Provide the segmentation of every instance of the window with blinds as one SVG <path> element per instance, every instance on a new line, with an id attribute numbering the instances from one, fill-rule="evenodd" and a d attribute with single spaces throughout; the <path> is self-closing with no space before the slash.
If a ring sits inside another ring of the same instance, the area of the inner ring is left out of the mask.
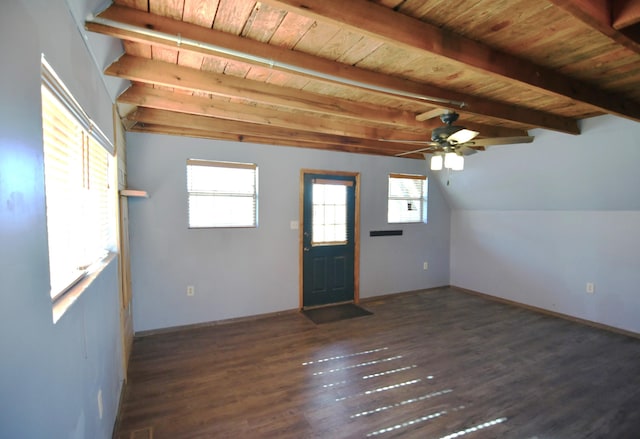
<path id="1" fill-rule="evenodd" d="M 91 271 L 92 265 L 102 260 L 114 246 L 115 190 L 110 183 L 110 170 L 113 148 L 110 142 L 85 113 L 46 61 L 42 57 L 41 84 L 44 161 L 45 190 L 51 295 L 53 301 L 63 296 L 67 290 Z"/>
<path id="2" fill-rule="evenodd" d="M 426 223 L 427 201 L 427 181 L 425 176 L 419 175 L 397 174 L 390 174 L 388 184 L 388 223 Z"/>
<path id="3" fill-rule="evenodd" d="M 189 228 L 257 227 L 258 188 L 258 169 L 256 164 L 189 159 L 187 163 L 188 219 Z"/>

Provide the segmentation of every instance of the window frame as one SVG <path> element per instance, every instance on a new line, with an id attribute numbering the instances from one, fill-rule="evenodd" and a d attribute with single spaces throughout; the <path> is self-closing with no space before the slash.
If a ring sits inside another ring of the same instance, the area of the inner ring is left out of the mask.
<path id="1" fill-rule="evenodd" d="M 115 183 L 115 150 L 113 144 L 83 109 L 42 54 L 40 87 L 43 154 L 43 167 L 49 275 L 49 294 L 53 309 L 53 322 L 56 322 L 115 256 L 116 241 L 117 191 Z M 66 217 L 90 218 L 96 222 L 79 220 L 78 224 L 88 224 L 79 228 L 61 227 L 63 210 Z M 59 242 L 75 242 L 71 252 Z M 59 178 L 70 169 L 76 178 Z M 63 165 L 64 172 L 54 168 Z M 59 121 L 65 122 L 64 126 L 54 123 Z"/>
<path id="2" fill-rule="evenodd" d="M 186 184 L 187 202 L 187 226 L 189 230 L 208 229 L 220 229 L 229 228 L 233 229 L 246 228 L 257 228 L 259 215 L 259 180 L 258 165 L 254 163 L 233 162 L 225 161 L 202 159 L 187 159 L 186 168 L 186 174 L 187 180 Z M 209 224 L 199 225 L 192 225 L 192 202 L 197 197 L 247 198 L 252 200 L 252 222 L 240 222 L 234 223 L 224 222 L 217 222 L 213 218 Z M 223 191 L 215 187 L 212 187 L 206 190 L 194 190 L 191 186 L 191 174 L 190 166 L 209 168 L 219 168 L 227 170 L 236 169 L 249 170 L 253 170 L 253 192 L 229 191 Z"/>
<path id="3" fill-rule="evenodd" d="M 425 175 L 415 174 L 393 173 L 389 173 L 387 181 L 388 186 L 387 199 L 387 224 L 427 224 L 428 195 L 428 180 Z M 420 219 L 416 221 L 407 220 L 405 221 L 390 221 L 390 215 L 393 201 L 413 201 L 419 203 Z M 391 185 L 392 179 L 422 180 L 420 197 L 400 197 L 391 195 Z"/>

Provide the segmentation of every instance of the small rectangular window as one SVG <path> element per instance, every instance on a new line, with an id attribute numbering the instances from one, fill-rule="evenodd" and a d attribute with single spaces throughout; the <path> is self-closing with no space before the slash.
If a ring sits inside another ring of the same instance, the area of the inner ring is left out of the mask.
<path id="1" fill-rule="evenodd" d="M 427 181 L 425 176 L 419 175 L 397 174 L 389 174 L 388 197 L 388 223 L 426 223 L 427 199 Z"/>
<path id="2" fill-rule="evenodd" d="M 115 247 L 115 184 L 109 184 L 114 180 L 113 167 L 112 144 L 83 110 L 43 57 L 41 65 L 41 85 L 45 190 L 51 297 L 55 304 L 78 281 L 93 271 L 92 266 L 103 260 L 110 250 Z"/>
<path id="3" fill-rule="evenodd" d="M 257 165 L 253 164 L 190 159 L 187 162 L 188 221 L 190 228 L 253 227 L 257 227 L 258 171 Z"/>

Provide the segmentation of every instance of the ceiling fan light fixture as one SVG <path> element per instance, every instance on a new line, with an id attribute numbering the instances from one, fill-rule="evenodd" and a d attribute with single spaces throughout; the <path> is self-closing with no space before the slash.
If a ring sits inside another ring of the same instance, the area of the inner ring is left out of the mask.
<path id="1" fill-rule="evenodd" d="M 455 152 L 447 152 L 444 156 L 444 168 L 449 169 L 455 171 L 460 171 L 464 169 L 464 156 L 460 155 Z"/>
<path id="2" fill-rule="evenodd" d="M 447 125 L 441 127 L 435 128 L 432 132 L 431 140 L 435 142 L 441 143 L 446 142 L 449 137 L 455 133 L 465 128 L 458 126 Z"/>
<path id="3" fill-rule="evenodd" d="M 452 169 L 456 160 L 458 156 L 455 152 L 446 152 L 444 156 L 444 167 L 450 169 Z"/>
<path id="4" fill-rule="evenodd" d="M 443 156 L 441 155 L 434 155 L 431 157 L 430 164 L 430 168 L 431 170 L 436 171 L 441 170 L 443 167 Z"/>
<path id="5" fill-rule="evenodd" d="M 456 171 L 462 171 L 464 168 L 464 157 L 461 155 L 456 155 L 453 161 L 451 168 L 451 170 Z"/>

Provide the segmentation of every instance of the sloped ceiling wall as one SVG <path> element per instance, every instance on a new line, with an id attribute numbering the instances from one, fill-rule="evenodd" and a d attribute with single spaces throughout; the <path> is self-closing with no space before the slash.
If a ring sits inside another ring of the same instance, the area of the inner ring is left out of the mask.
<path id="1" fill-rule="evenodd" d="M 582 134 L 577 136 L 556 133 L 544 130 L 532 130 L 530 134 L 536 137 L 532 144 L 508 146 L 495 146 L 486 151 L 466 158 L 464 171 L 447 173 L 440 171 L 429 174 L 443 186 L 445 195 L 452 209 L 479 210 L 640 210 L 640 123 L 611 116 L 602 116 L 582 121 Z"/>
<path id="2" fill-rule="evenodd" d="M 640 334 L 640 296 L 636 293 L 640 280 L 640 208 L 640 124 L 613 117 L 604 116 L 583 121 L 581 136 L 568 136 L 536 131 L 536 140 L 532 145 L 500 147 L 468 158 L 463 172 L 452 173 L 446 186 L 447 176 L 434 172 L 451 207 L 450 284 L 490 295 Z M 587 283 L 595 287 L 593 292 L 588 292 Z"/>

